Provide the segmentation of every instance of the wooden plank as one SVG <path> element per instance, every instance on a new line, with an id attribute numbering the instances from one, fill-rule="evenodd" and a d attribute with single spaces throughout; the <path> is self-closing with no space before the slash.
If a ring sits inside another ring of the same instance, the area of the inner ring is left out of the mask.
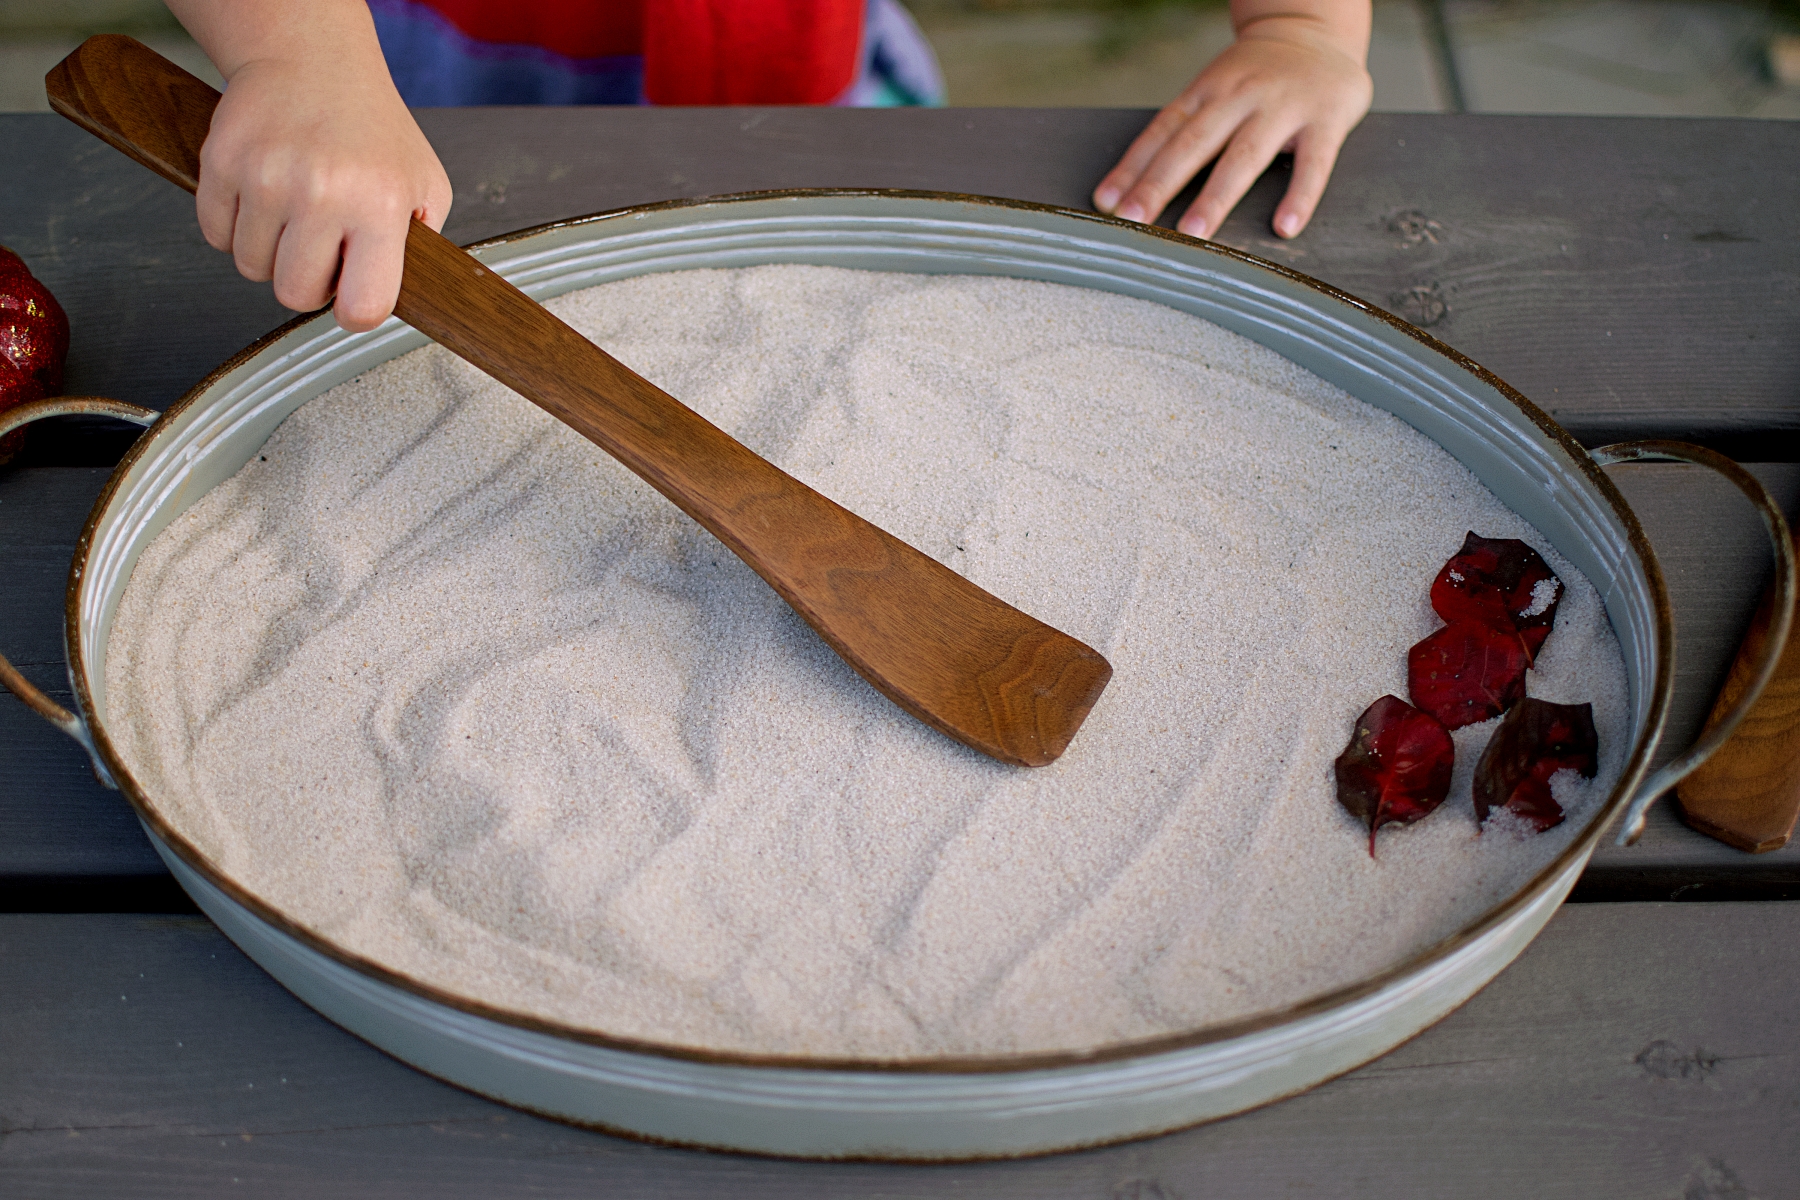
<path id="1" fill-rule="evenodd" d="M 0 907 L 11 909 L 49 902 L 84 909 L 103 903 L 138 907 L 146 888 L 164 904 L 179 902 L 158 879 L 168 877 L 124 799 L 96 782 L 83 750 L 0 688 Z M 64 660 L 62 625 L 64 593 L 75 541 L 109 472 L 103 469 L 38 467 L 0 471 L 0 614 L 5 614 L 1 649 L 32 683 L 66 706 L 73 703 Z"/>
<path id="2" fill-rule="evenodd" d="M 0 240 L 23 256 L 69 313 L 72 343 L 64 387 L 68 394 L 102 395 L 162 409 L 240 347 L 284 319 L 268 288 L 241 281 L 227 256 L 211 250 L 198 233 L 191 199 L 51 113 L 0 115 L 0 143 L 8 148 L 7 170 L 0 172 Z M 120 434 L 116 425 L 66 418 L 33 428 L 29 457 L 52 445 L 65 456 L 89 447 L 58 445 L 57 429 L 105 429 L 90 461 L 113 461 L 136 434 Z"/>
<path id="3" fill-rule="evenodd" d="M 1539 401 L 1589 443 L 1654 433 L 1702 438 L 1769 461 L 1799 459 L 1800 243 L 1789 235 L 1800 194 L 1800 125 L 1788 122 L 1376 114 L 1353 133 L 1314 226 L 1292 244 L 1269 237 L 1266 226 L 1285 178 L 1279 166 L 1257 186 L 1220 234 L 1221 240 L 1310 273 L 1414 318 Z M 775 186 L 913 187 L 1003 195 L 1076 207 L 1147 115 L 1136 110 L 583 109 L 424 110 L 420 117 L 457 186 L 448 234 L 460 241 L 619 205 Z M 0 240 L 22 252 L 68 308 L 75 329 L 68 388 L 161 407 L 283 316 L 264 286 L 247 283 L 198 237 L 190 199 L 52 114 L 0 115 L 10 168 L 0 178 Z M 111 461 L 129 438 L 79 425 L 39 435 L 36 461 Z"/>
<path id="4" fill-rule="evenodd" d="M 110 472 L 96 467 L 40 470 L 14 469 L 0 472 L 0 552 L 9 556 L 22 548 L 53 548 L 59 551 L 73 546 Z"/>
<path id="5" fill-rule="evenodd" d="M 1287 176 L 1281 166 L 1264 178 L 1221 230 L 1218 240 L 1310 274 L 1415 320 L 1539 401 L 1586 443 L 1656 435 L 1714 440 L 1759 460 L 1790 459 L 1800 430 L 1799 246 L 1789 234 L 1800 203 L 1800 127 L 1794 123 L 1377 114 L 1352 134 L 1314 224 L 1294 243 L 1274 238 L 1267 228 Z M 570 215 L 659 198 L 785 186 L 894 186 L 1001 195 L 1085 209 L 1092 186 L 1149 116 L 1137 110 L 987 110 L 879 114 L 775 109 L 693 116 L 664 110 L 564 110 L 523 121 L 498 109 L 429 113 L 424 124 L 458 185 L 452 232 L 472 238 Z M 1780 443 L 1743 439 L 1782 430 Z"/>
<path id="6" fill-rule="evenodd" d="M 124 797 L 95 781 L 84 750 L 0 689 L 0 911 L 33 910 L 48 904 L 80 910 L 140 908 L 146 901 L 136 897 L 143 884 L 151 885 L 159 907 L 185 904 L 158 881 L 168 877 Z M 49 672 L 30 671 L 26 675 L 66 706 L 71 701 L 66 686 L 50 687 Z M 35 892 L 50 884 L 60 885 L 57 896 L 33 899 Z"/>
<path id="7" fill-rule="evenodd" d="M 1370 117 L 1350 140 L 1316 224 L 1292 244 L 1229 225 L 1223 240 L 1324 279 L 1419 323 L 1529 395 L 1589 446 L 1629 437 L 1670 436 L 1709 441 L 1741 458 L 1794 461 L 1800 427 L 1800 304 L 1800 245 L 1788 233 L 1800 208 L 1800 122 L 1468 116 Z"/>
<path id="8" fill-rule="evenodd" d="M 462 242 L 575 215 L 667 199 L 791 187 L 916 188 L 1008 197 L 1084 209 L 1093 187 L 1150 117 L 1146 109 L 968 109 L 863 111 L 819 108 L 686 110 L 644 109 L 544 109 L 522 120 L 515 109 L 426 110 L 418 116 L 445 163 L 457 192 L 446 234 Z"/>
<path id="9" fill-rule="evenodd" d="M 95 782 L 80 749 L 23 707 L 7 698 L 0 706 L 0 760 L 6 764 L 6 787 L 0 790 L 0 908 L 67 904 L 87 912 L 103 901 L 131 909 L 183 901 L 163 884 L 150 900 L 131 890 L 164 873 L 123 799 Z M 1637 464 L 1612 472 L 1646 526 L 1668 577 L 1678 624 L 1677 699 L 1662 757 L 1670 757 L 1697 734 L 1760 593 L 1769 558 L 1760 526 L 1734 489 L 1696 468 Z M 29 666 L 26 674 L 66 703 L 68 695 L 61 654 L 61 595 L 75 536 L 106 473 L 89 468 L 30 468 L 0 473 L 0 561 L 30 568 L 0 573 L 0 611 L 8 614 L 5 651 Z M 1767 855 L 1747 856 L 1684 827 L 1669 804 L 1653 810 L 1645 835 L 1635 848 L 1602 847 L 1576 892 L 1582 900 L 1745 898 L 1800 898 L 1800 842 Z M 1751 468 L 1800 517 L 1800 464 L 1763 464 Z M 26 904 L 26 894 L 54 877 L 70 885 L 84 880 L 114 899 L 84 901 L 82 889 L 60 891 L 58 899 Z"/>
<path id="10" fill-rule="evenodd" d="M 1800 905 L 1619 905 L 1565 907 L 1521 959 L 1463 1009 L 1383 1059 L 1301 1096 L 1240 1117 L 1136 1144 L 1020 1162 L 936 1167 L 793 1163 L 649 1147 L 523 1115 L 425 1077 L 328 1024 L 273 983 L 200 917 L 0 916 L 0 986 L 10 1018 L 0 1026 L 0 1193 L 32 1197 L 383 1196 L 601 1195 L 670 1197 L 961 1196 L 1159 1200 L 1204 1196 L 1531 1197 L 1539 1199 L 1790 1197 L 1800 1172 L 1800 973 L 1790 949 L 1800 937 Z"/>

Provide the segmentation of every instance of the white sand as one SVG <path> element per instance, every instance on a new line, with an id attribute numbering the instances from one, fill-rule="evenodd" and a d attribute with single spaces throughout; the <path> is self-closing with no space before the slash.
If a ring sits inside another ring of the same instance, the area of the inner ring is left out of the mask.
<path id="1" fill-rule="evenodd" d="M 801 479 L 1110 657 L 1114 680 L 1065 757 L 1036 771 L 999 766 L 913 722 L 858 679 L 741 563 L 601 452 L 440 349 L 420 350 L 333 390 L 291 416 L 250 464 L 167 528 L 137 565 L 108 646 L 109 723 L 140 785 L 222 870 L 300 923 L 397 971 L 487 1002 L 619 1036 L 753 1052 L 895 1057 L 1067 1050 L 1174 1032 L 1278 1007 L 1359 979 L 1443 939 L 1505 897 L 1568 843 L 1618 776 L 1627 734 L 1623 664 L 1594 589 L 1546 541 L 1426 438 L 1244 339 L 1154 304 L 1034 282 L 768 267 L 641 278 L 565 297 L 551 307 L 601 344 Z M 1406 696 L 1405 650 L 1440 624 L 1427 605 L 1430 580 L 1470 531 L 1531 541 L 1568 586 L 1530 694 L 1594 706 L 1602 769 L 1592 785 L 1559 788 L 1575 815 L 1543 836 L 1474 825 L 1468 778 L 1489 727 L 1461 730 L 1453 797 L 1421 825 L 1381 832 L 1378 859 L 1334 797 L 1332 765 L 1360 711 L 1383 692 Z"/>

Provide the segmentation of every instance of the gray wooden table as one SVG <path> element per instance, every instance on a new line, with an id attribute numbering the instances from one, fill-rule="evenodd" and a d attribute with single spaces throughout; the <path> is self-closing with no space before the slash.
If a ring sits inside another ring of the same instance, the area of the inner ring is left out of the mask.
<path id="1" fill-rule="evenodd" d="M 1387 1057 L 1301 1097 L 1231 1120 L 1134 1145 L 1018 1163 L 923 1168 L 783 1163 L 642 1146 L 515 1113 L 417 1074 L 316 1017 L 254 967 L 185 903 L 116 794 L 99 789 L 71 744 L 9 700 L 0 714 L 0 1196 L 206 1195 L 1013 1196 L 1172 1200 L 1214 1195 L 1777 1198 L 1800 1196 L 1800 910 L 1800 845 L 1750 858 L 1694 834 L 1663 810 L 1639 847 L 1598 853 L 1569 905 L 1516 965 L 1459 1012 Z M 1406 314 L 1535 398 L 1589 445 L 1628 436 L 1684 436 L 1736 454 L 1800 512 L 1800 124 L 1772 121 L 1373 116 L 1354 134 L 1313 228 L 1286 244 L 1265 226 L 1285 178 L 1279 165 L 1239 208 L 1219 237 Z M 457 187 L 448 234 L 462 242 L 571 215 L 657 199 L 793 186 L 918 187 L 1076 205 L 1147 115 L 1121 110 L 460 110 L 422 114 Z M 263 287 L 242 282 L 195 230 L 190 200 L 52 116 L 0 116 L 0 241 L 23 253 L 67 307 L 75 329 L 67 389 L 164 407 L 227 356 L 284 318 Z M 1689 468 L 1642 466 L 1616 472 L 1656 543 L 1675 594 L 1681 655 L 1671 750 L 1691 736 L 1717 687 L 1768 569 L 1748 507 Z M 73 419 L 37 435 L 23 463 L 0 472 L 0 640 L 29 677 L 65 697 L 58 612 L 75 534 L 128 434 Z"/>

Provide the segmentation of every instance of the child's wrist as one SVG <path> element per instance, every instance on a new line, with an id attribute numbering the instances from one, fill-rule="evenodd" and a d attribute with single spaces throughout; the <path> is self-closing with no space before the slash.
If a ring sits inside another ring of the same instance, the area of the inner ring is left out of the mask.
<path id="1" fill-rule="evenodd" d="M 274 65 L 301 70 L 315 70 L 373 54 L 385 72 L 371 16 L 363 0 L 310 0 L 297 6 L 289 0 L 167 0 L 169 7 L 195 37 L 228 82 L 249 66 Z"/>
<path id="2" fill-rule="evenodd" d="M 1295 12 L 1285 12 L 1251 17 L 1236 25 L 1234 32 L 1237 41 L 1268 41 L 1300 46 L 1309 49 L 1334 52 L 1348 57 L 1359 67 L 1365 67 L 1368 49 L 1367 30 L 1344 27 L 1322 16 Z"/>

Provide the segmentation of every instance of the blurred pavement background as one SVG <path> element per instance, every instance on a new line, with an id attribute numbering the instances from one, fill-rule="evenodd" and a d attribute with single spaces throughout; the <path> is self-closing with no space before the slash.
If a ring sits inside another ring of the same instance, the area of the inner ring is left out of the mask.
<path id="1" fill-rule="evenodd" d="M 1377 0 L 1370 63 L 1378 111 L 1453 111 L 1800 118 L 1800 0 Z M 1156 107 L 1170 100 L 1232 36 L 1223 0 L 906 0 L 940 54 L 952 105 Z M 0 111 L 45 111 L 42 74 L 87 35 L 97 32 L 128 32 L 217 85 L 218 75 L 158 0 L 0 0 Z"/>

